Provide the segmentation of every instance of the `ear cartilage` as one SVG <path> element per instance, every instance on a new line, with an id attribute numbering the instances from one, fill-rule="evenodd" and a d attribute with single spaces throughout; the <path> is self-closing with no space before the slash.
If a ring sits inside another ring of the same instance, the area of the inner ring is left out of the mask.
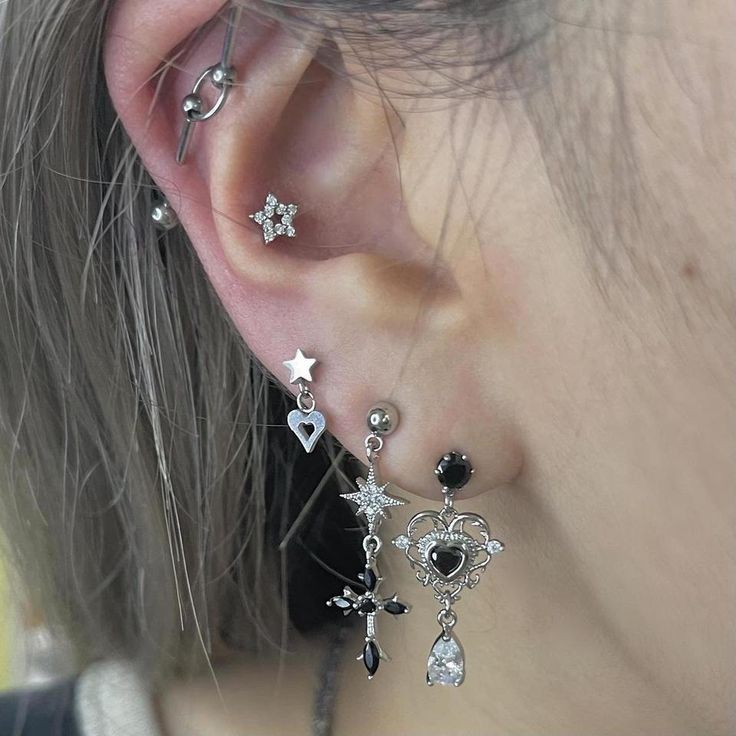
<path id="1" fill-rule="evenodd" d="M 296 398 L 297 408 L 288 413 L 287 422 L 289 427 L 299 440 L 307 453 L 311 453 L 314 449 L 318 440 L 327 427 L 324 415 L 317 411 L 315 398 L 307 384 L 312 381 L 311 370 L 317 362 L 316 359 L 306 357 L 301 350 L 297 349 L 294 359 L 283 361 L 283 365 L 290 370 L 289 383 L 298 384 L 299 392 Z"/>
<path id="2" fill-rule="evenodd" d="M 269 192 L 266 197 L 263 209 L 249 215 L 250 219 L 262 227 L 264 242 L 267 245 L 280 236 L 292 238 L 296 237 L 296 230 L 292 222 L 298 211 L 298 205 L 291 203 L 281 203 L 274 194 Z"/>
<path id="3" fill-rule="evenodd" d="M 453 630 L 458 620 L 454 607 L 464 590 L 474 588 L 492 557 L 504 549 L 503 543 L 492 537 L 488 523 L 482 516 L 473 513 L 457 511 L 454 504 L 455 494 L 471 480 L 474 470 L 467 456 L 454 450 L 440 457 L 434 472 L 442 488 L 444 504 L 439 513 L 433 510 L 421 511 L 409 521 L 406 532 L 393 540 L 393 544 L 404 553 L 419 582 L 430 588 L 442 606 L 436 617 L 441 629 L 431 648 L 427 660 L 426 681 L 428 685 L 460 686 L 466 678 L 465 654 L 462 645 Z"/>
<path id="4" fill-rule="evenodd" d="M 176 163 L 182 166 L 185 162 L 195 124 L 211 119 L 223 108 L 236 79 L 236 71 L 231 64 L 233 41 L 242 10 L 238 3 L 233 3 L 229 13 L 220 61 L 204 70 L 196 80 L 190 93 L 182 100 L 181 107 L 184 117 L 176 153 Z M 206 108 L 201 90 L 206 81 L 214 87 L 218 94 L 212 105 Z"/>

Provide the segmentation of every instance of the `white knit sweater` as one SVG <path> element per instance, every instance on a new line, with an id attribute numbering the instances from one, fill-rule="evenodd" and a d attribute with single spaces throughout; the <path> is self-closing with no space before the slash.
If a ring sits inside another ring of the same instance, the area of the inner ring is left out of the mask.
<path id="1" fill-rule="evenodd" d="M 75 713 L 81 736 L 161 736 L 157 723 L 150 694 L 133 667 L 126 662 L 113 660 L 98 663 L 90 667 L 81 674 L 76 687 Z"/>

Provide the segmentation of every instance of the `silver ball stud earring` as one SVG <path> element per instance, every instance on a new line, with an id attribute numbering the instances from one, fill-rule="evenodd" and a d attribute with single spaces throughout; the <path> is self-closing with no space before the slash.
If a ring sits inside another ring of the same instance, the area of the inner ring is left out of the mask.
<path id="1" fill-rule="evenodd" d="M 162 231 L 167 231 L 172 229 L 179 225 L 179 219 L 177 214 L 165 197 L 155 200 L 151 208 L 151 218 L 157 228 Z"/>

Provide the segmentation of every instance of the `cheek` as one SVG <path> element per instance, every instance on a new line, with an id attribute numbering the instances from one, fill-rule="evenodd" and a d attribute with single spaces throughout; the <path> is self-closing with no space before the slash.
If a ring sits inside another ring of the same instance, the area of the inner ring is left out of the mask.
<path id="1" fill-rule="evenodd" d="M 674 318 L 662 323 L 664 309 L 631 290 L 628 309 L 641 317 L 636 331 L 592 294 L 585 309 L 569 307 L 569 319 L 544 319 L 528 336 L 526 370 L 518 376 L 519 401 L 524 413 L 529 448 L 524 484 L 537 489 L 541 503 L 552 512 L 559 535 L 555 540 L 575 562 L 573 568 L 596 614 L 652 681 L 676 694 L 685 682 L 705 709 L 713 705 L 713 683 L 733 678 L 736 638 L 731 624 L 736 607 L 736 561 L 736 502 L 734 498 L 736 412 L 728 375 L 703 350 L 702 340 L 687 329 L 673 329 Z M 565 295 L 557 295 L 555 311 L 565 314 Z"/>

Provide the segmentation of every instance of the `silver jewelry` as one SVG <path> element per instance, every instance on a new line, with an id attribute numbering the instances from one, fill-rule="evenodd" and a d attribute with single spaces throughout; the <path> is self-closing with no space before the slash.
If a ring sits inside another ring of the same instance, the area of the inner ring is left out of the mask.
<path id="1" fill-rule="evenodd" d="M 219 62 L 205 69 L 196 80 L 191 92 L 184 97 L 181 106 L 184 117 L 176 154 L 176 162 L 181 165 L 185 162 L 189 145 L 195 124 L 211 119 L 222 109 L 228 97 L 236 78 L 236 71 L 231 64 L 232 50 L 234 35 L 238 25 L 242 8 L 234 2 L 230 9 L 221 57 Z M 205 109 L 205 103 L 200 93 L 203 86 L 208 80 L 217 91 L 218 95 L 211 107 Z"/>
<path id="2" fill-rule="evenodd" d="M 279 236 L 285 236 L 291 238 L 296 237 L 296 231 L 293 225 L 293 218 L 297 215 L 298 205 L 291 203 L 287 204 L 279 202 L 275 194 L 268 192 L 263 209 L 248 216 L 262 227 L 264 242 L 267 245 Z M 280 222 L 274 222 L 274 216 L 278 216 Z"/>
<path id="3" fill-rule="evenodd" d="M 354 612 L 366 619 L 366 630 L 365 643 L 357 659 L 362 660 L 370 681 L 377 672 L 381 659 L 389 659 L 377 641 L 376 617 L 381 611 L 396 616 L 410 612 L 410 606 L 400 600 L 396 594 L 388 598 L 380 597 L 378 590 L 383 580 L 377 567 L 377 558 L 383 543 L 377 532 L 383 519 L 389 517 L 389 508 L 403 505 L 407 502 L 385 493 L 388 484 L 379 484 L 376 474 L 376 467 L 384 442 L 383 437 L 393 432 L 398 425 L 398 412 L 390 403 L 383 402 L 368 412 L 367 423 L 371 433 L 364 439 L 369 466 L 367 478 L 356 478 L 358 491 L 340 495 L 357 504 L 356 515 L 363 515 L 367 523 L 367 533 L 363 540 L 365 563 L 364 571 L 357 576 L 364 590 L 357 592 L 350 586 L 345 586 L 342 595 L 335 596 L 327 601 L 327 605 L 337 607 L 346 616 Z"/>
<path id="4" fill-rule="evenodd" d="M 465 660 L 462 645 L 453 631 L 458 619 L 453 606 L 459 599 L 463 589 L 475 587 L 493 555 L 504 550 L 503 542 L 492 538 L 487 521 L 479 515 L 471 513 L 459 513 L 454 506 L 455 493 L 469 482 L 474 471 L 466 455 L 450 451 L 439 460 L 435 473 L 442 485 L 444 504 L 441 511 L 423 511 L 410 518 L 405 535 L 400 535 L 392 541 L 395 546 L 404 551 L 411 567 L 416 570 L 416 577 L 423 585 L 432 587 L 435 598 L 443 605 L 436 618 L 442 630 L 430 649 L 427 667 L 427 685 L 461 685 L 465 678 Z"/>
<path id="5" fill-rule="evenodd" d="M 158 229 L 162 231 L 167 231 L 179 225 L 179 220 L 177 214 L 166 198 L 161 197 L 155 200 L 151 208 L 151 218 Z"/>
<path id="6" fill-rule="evenodd" d="M 325 417 L 316 408 L 316 401 L 307 383 L 312 381 L 311 369 L 317 363 L 316 359 L 306 357 L 298 348 L 294 358 L 283 362 L 290 372 L 289 383 L 298 384 L 299 392 L 296 397 L 297 409 L 292 410 L 287 417 L 287 424 L 300 441 L 307 453 L 311 453 L 320 437 L 326 429 Z"/>

